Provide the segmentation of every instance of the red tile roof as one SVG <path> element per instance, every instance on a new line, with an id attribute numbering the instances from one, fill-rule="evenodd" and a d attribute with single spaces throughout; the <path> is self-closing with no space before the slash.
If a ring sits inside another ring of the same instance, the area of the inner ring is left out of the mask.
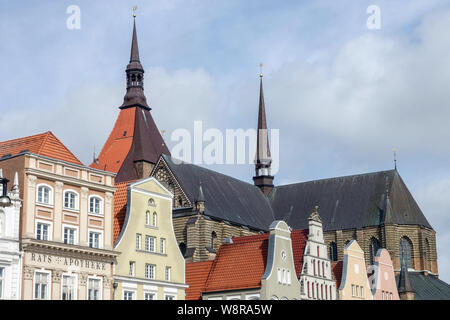
<path id="1" fill-rule="evenodd" d="M 261 279 L 266 268 L 269 233 L 265 234 L 233 238 L 233 244 L 221 244 L 214 260 L 208 262 L 212 265 L 197 265 L 197 263 L 186 263 L 186 280 L 188 284 L 194 288 L 188 296 L 192 299 L 201 299 L 201 292 L 210 292 L 224 290 L 230 290 L 252 288 L 257 288 L 261 286 Z M 291 232 L 291 238 L 293 247 L 294 261 L 297 277 L 300 275 L 303 263 L 303 255 L 307 240 L 308 230 L 295 230 Z"/>
<path id="2" fill-rule="evenodd" d="M 114 244 L 119 236 L 123 225 L 126 213 L 127 195 L 127 185 L 131 182 L 124 182 L 115 184 L 116 190 L 114 194 L 114 225 L 113 230 Z"/>
<path id="3" fill-rule="evenodd" d="M 120 112 L 113 128 L 98 157 L 98 163 L 93 163 L 89 166 L 98 169 L 117 173 L 124 161 L 131 147 L 133 140 L 135 124 L 135 116 L 136 108 L 121 109 Z"/>
<path id="4" fill-rule="evenodd" d="M 68 162 L 79 165 L 83 165 L 75 155 L 51 132 L 47 132 L 43 133 L 21 138 L 0 142 L 0 156 L 7 154 L 16 155 L 22 151 L 26 150 L 32 153 L 40 155 L 59 160 L 67 161 Z"/>
<path id="5" fill-rule="evenodd" d="M 337 261 L 339 262 L 332 262 L 331 266 L 332 270 L 336 283 L 336 287 L 339 288 L 340 286 L 342 276 L 343 262 L 341 261 Z"/>
<path id="6" fill-rule="evenodd" d="M 201 300 L 201 293 L 204 289 L 211 267 L 213 263 L 213 259 L 209 261 L 197 262 L 186 263 L 186 283 L 190 284 L 186 291 L 186 300 Z"/>

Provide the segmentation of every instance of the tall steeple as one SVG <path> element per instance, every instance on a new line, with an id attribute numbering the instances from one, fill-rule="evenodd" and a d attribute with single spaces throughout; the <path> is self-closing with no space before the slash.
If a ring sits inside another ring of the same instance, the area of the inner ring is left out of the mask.
<path id="1" fill-rule="evenodd" d="M 135 15 L 133 15 L 134 18 L 132 40 L 130 58 L 129 64 L 128 64 L 126 69 L 127 91 L 124 97 L 124 101 L 120 108 L 121 109 L 129 108 L 137 106 L 148 110 L 152 110 L 147 104 L 146 98 L 144 94 L 144 70 L 140 62 L 139 54 L 139 50 L 137 38 L 136 27 Z"/>
<path id="2" fill-rule="evenodd" d="M 264 77 L 261 71 L 260 76 L 260 88 L 259 107 L 258 116 L 257 139 L 257 144 L 255 160 L 255 176 L 253 177 L 254 183 L 257 186 L 261 189 L 263 193 L 267 195 L 273 188 L 273 180 L 274 178 L 271 174 L 271 165 L 272 161 L 269 144 L 264 98 L 262 78 Z M 263 67 L 261 63 L 259 67 Z"/>

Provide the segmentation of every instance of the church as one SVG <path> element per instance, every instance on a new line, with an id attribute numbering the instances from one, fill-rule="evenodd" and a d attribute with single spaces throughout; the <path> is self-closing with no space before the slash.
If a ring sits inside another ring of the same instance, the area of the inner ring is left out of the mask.
<path id="1" fill-rule="evenodd" d="M 219 246 L 228 238 L 267 233 L 272 222 L 280 219 L 294 230 L 307 228 L 309 215 L 315 206 L 319 206 L 323 223 L 325 244 L 331 261 L 343 261 L 345 246 L 355 239 L 360 245 L 367 265 L 373 264 L 378 249 L 385 248 L 391 256 L 396 274 L 400 273 L 400 261 L 407 260 L 408 271 L 438 279 L 438 270 L 436 246 L 436 234 L 402 179 L 397 169 L 283 185 L 273 185 L 274 177 L 271 173 L 271 156 L 267 130 L 266 108 L 263 90 L 263 78 L 260 74 L 260 87 L 257 120 L 257 152 L 255 160 L 255 175 L 252 182 L 243 181 L 227 175 L 172 158 L 153 117 L 144 92 L 144 69 L 140 61 L 136 24 L 133 26 L 130 60 L 126 70 L 126 93 L 116 121 L 99 155 L 89 167 L 116 173 L 116 188 L 146 177 L 154 177 L 173 194 L 173 225 L 179 247 L 187 262 L 205 261 L 214 259 Z M 126 204 L 122 202 L 114 206 L 114 236 L 116 240 L 124 223 Z"/>

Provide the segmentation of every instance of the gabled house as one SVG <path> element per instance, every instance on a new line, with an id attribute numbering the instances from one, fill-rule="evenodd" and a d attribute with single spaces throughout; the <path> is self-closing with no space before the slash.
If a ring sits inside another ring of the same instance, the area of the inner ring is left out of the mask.
<path id="1" fill-rule="evenodd" d="M 379 249 L 376 254 L 373 265 L 370 265 L 367 271 L 369 282 L 374 300 L 400 300 L 399 295 L 397 289 L 393 264 L 388 251 L 385 249 Z"/>

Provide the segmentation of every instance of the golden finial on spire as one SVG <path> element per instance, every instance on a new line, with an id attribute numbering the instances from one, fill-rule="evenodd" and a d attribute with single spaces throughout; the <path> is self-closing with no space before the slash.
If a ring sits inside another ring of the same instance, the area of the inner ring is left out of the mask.
<path id="1" fill-rule="evenodd" d="M 260 68 L 260 75 L 258 75 L 262 78 L 263 77 L 262 68 L 263 67 L 263 63 L 262 62 L 259 64 Z"/>
<path id="2" fill-rule="evenodd" d="M 136 6 L 134 6 L 133 9 L 133 17 L 136 18 L 136 11 L 138 7 Z"/>

